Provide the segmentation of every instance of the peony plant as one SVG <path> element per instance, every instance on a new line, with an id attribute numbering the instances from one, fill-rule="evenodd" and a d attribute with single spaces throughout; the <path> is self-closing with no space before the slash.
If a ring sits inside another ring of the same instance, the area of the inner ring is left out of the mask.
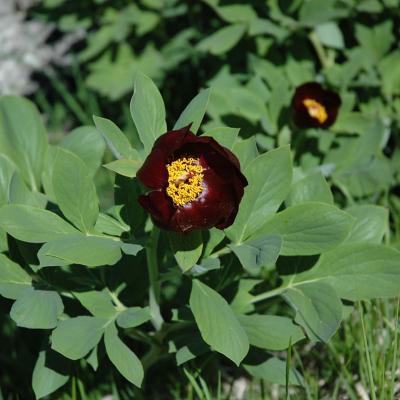
<path id="1" fill-rule="evenodd" d="M 329 186 L 323 175 L 301 180 L 294 179 L 293 155 L 290 146 L 283 146 L 260 154 L 255 142 L 240 138 L 238 129 L 220 126 L 198 134 L 208 104 L 210 89 L 203 90 L 192 100 L 169 131 L 165 121 L 166 113 L 162 97 L 151 80 L 140 72 L 136 77 L 130 109 L 137 136 L 142 145 L 137 147 L 111 120 L 95 116 L 94 125 L 77 129 L 57 146 L 49 144 L 42 121 L 34 105 L 23 98 L 6 96 L 0 99 L 0 294 L 10 300 L 10 316 L 19 327 L 39 330 L 42 344 L 32 376 L 32 386 L 37 399 L 44 397 L 63 387 L 78 368 L 92 369 L 94 374 L 111 364 L 134 388 L 132 393 L 149 392 L 152 383 L 146 380 L 149 370 L 167 362 L 171 369 L 184 370 L 189 363 L 203 370 L 208 365 L 280 384 L 303 386 L 303 377 L 283 351 L 306 341 L 328 342 L 345 316 L 351 313 L 355 301 L 400 296 L 400 253 L 382 242 L 388 227 L 388 215 L 384 208 L 377 206 L 356 206 L 343 210 L 336 206 Z M 293 122 L 312 122 L 321 126 L 333 123 L 339 110 L 340 97 L 310 82 L 295 92 L 293 103 Z M 113 205 L 100 207 L 94 178 L 103 158 L 105 144 L 115 159 L 103 165 L 113 178 Z M 282 306 L 277 310 L 273 305 L 277 300 Z"/>

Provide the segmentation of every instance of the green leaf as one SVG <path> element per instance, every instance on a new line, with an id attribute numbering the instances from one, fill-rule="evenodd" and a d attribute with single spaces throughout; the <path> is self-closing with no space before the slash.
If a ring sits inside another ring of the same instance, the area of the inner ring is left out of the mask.
<path id="1" fill-rule="evenodd" d="M 383 7 L 380 1 L 378 0 L 366 0 L 359 2 L 356 6 L 357 10 L 362 11 L 360 12 L 375 13 L 380 13 L 383 11 Z"/>
<path id="2" fill-rule="evenodd" d="M 0 153 L 0 207 L 8 202 L 9 198 L 9 188 L 11 180 L 15 172 L 15 165 L 4 155 Z"/>
<path id="3" fill-rule="evenodd" d="M 141 166 L 143 162 L 139 159 L 134 160 L 132 159 L 120 159 L 103 165 L 106 168 L 118 174 L 122 175 L 126 177 L 131 178 L 135 177 L 137 172 Z"/>
<path id="4" fill-rule="evenodd" d="M 306 282 L 312 280 L 320 280 L 329 284 L 333 287 L 341 298 L 353 301 L 379 298 L 398 297 L 400 294 L 400 252 L 386 246 L 369 243 L 365 244 L 360 243 L 358 244 L 349 244 L 343 245 L 329 252 L 323 254 L 316 265 L 310 270 L 297 275 L 293 282 Z"/>
<path id="5" fill-rule="evenodd" d="M 0 253 L 7 252 L 9 251 L 7 236 L 6 232 L 1 228 L 0 229 Z"/>
<path id="6" fill-rule="evenodd" d="M 47 148 L 47 135 L 40 115 L 34 104 L 25 98 L 14 96 L 4 96 L 0 98 L 0 152 L 6 154 L 17 166 L 23 178 L 32 190 L 38 191 L 40 187 L 41 176 Z"/>
<path id="7" fill-rule="evenodd" d="M 99 342 L 102 336 L 106 326 L 109 321 L 107 319 L 87 316 L 81 316 L 58 322 L 59 323 L 57 327 L 52 333 L 51 338 L 51 348 L 64 356 L 72 360 L 77 360 L 82 358 L 88 354 Z"/>
<path id="8" fill-rule="evenodd" d="M 249 36 L 267 35 L 275 37 L 278 42 L 283 41 L 290 33 L 288 29 L 272 22 L 271 20 L 260 18 L 252 19 L 249 26 Z"/>
<path id="9" fill-rule="evenodd" d="M 121 242 L 106 237 L 88 236 L 78 234 L 66 236 L 65 238 L 51 241 L 42 246 L 38 253 L 38 257 L 42 268 L 42 258 L 44 261 L 48 257 L 64 260 L 69 264 L 80 264 L 90 267 L 94 267 L 106 265 L 114 265 L 121 257 Z"/>
<path id="10" fill-rule="evenodd" d="M 400 51 L 398 50 L 390 53 L 386 56 L 379 62 L 378 67 L 382 81 L 382 88 L 383 92 L 387 98 L 390 98 L 392 95 L 400 93 L 400 71 L 396 68 L 400 61 Z"/>
<path id="11" fill-rule="evenodd" d="M 192 276 L 195 277 L 205 274 L 210 271 L 218 269 L 221 267 L 221 263 L 219 258 L 215 257 L 211 257 L 205 258 L 203 257 L 200 263 L 196 264 L 190 271 Z"/>
<path id="12" fill-rule="evenodd" d="M 36 290 L 32 288 L 28 288 L 19 295 L 12 307 L 10 313 L 11 318 L 15 321 L 18 326 L 33 329 L 51 329 L 56 327 L 58 319 L 63 312 L 64 308 L 61 298 L 57 292 L 41 290 Z"/>
<path id="13" fill-rule="evenodd" d="M 346 243 L 368 242 L 377 244 L 381 243 L 384 235 L 388 228 L 388 210 L 384 207 L 373 205 L 357 205 L 345 210 L 355 218 L 355 223 L 349 235 L 346 240 Z"/>
<path id="14" fill-rule="evenodd" d="M 380 154 L 381 145 L 384 140 L 385 127 L 380 119 L 376 117 L 368 117 L 369 121 L 362 136 L 354 138 L 338 138 L 339 147 L 332 149 L 326 156 L 325 163 L 332 163 L 336 165 L 332 175 L 333 181 L 340 187 L 345 187 L 353 196 L 360 197 L 378 193 L 392 183 L 392 168 L 387 158 Z"/>
<path id="15" fill-rule="evenodd" d="M 133 233 L 142 228 L 147 216 L 138 201 L 132 201 L 133 199 L 137 199 L 142 192 L 142 190 L 137 179 L 132 179 L 119 175 L 115 175 L 115 185 L 114 190 L 115 204 L 118 214 L 123 222 L 130 226 L 131 232 Z"/>
<path id="16" fill-rule="evenodd" d="M 151 79 L 142 73 L 138 72 L 135 79 L 134 88 L 134 93 L 131 100 L 130 106 L 131 114 L 140 138 L 144 146 L 146 153 L 149 153 L 156 139 L 161 135 L 167 131 L 167 128 L 165 120 L 166 115 L 164 103 L 160 93 Z"/>
<path id="17" fill-rule="evenodd" d="M 106 328 L 104 338 L 104 342 L 108 357 L 121 374 L 130 382 L 140 388 L 143 380 L 144 374 L 143 368 L 141 363 L 137 356 L 120 340 L 117 329 L 113 323 Z"/>
<path id="18" fill-rule="evenodd" d="M 120 245 L 121 249 L 124 253 L 125 254 L 135 256 L 143 249 L 143 246 L 138 244 L 133 243 L 121 242 Z"/>
<path id="19" fill-rule="evenodd" d="M 133 149 L 128 139 L 120 129 L 111 121 L 105 118 L 94 116 L 93 115 L 93 119 L 97 129 L 103 137 L 106 143 L 110 150 L 117 159 L 125 158 L 129 159 L 138 157 L 137 150 Z"/>
<path id="20" fill-rule="evenodd" d="M 388 159 L 384 156 L 373 157 L 369 158 L 365 157 L 363 161 L 360 160 L 347 168 L 335 171 L 333 175 L 333 181 L 337 186 L 346 188 L 351 195 L 355 197 L 362 197 L 370 195 L 377 195 L 393 184 L 393 173 L 391 165 Z"/>
<path id="21" fill-rule="evenodd" d="M 86 358 L 87 363 L 92 367 L 94 371 L 97 371 L 99 364 L 98 345 L 96 345 L 92 350 L 88 356 Z"/>
<path id="22" fill-rule="evenodd" d="M 44 166 L 44 170 L 42 176 L 42 182 L 44 190 L 48 199 L 54 203 L 56 203 L 55 195 L 54 194 L 52 181 L 53 179 L 53 175 L 54 165 L 57 158 L 59 152 L 62 151 L 60 147 L 51 145 L 49 145 L 47 152 L 45 161 Z"/>
<path id="23" fill-rule="evenodd" d="M 335 290 L 330 285 L 319 282 L 301 284 L 284 292 L 284 298 L 292 307 L 296 312 L 296 317 L 295 321 L 303 327 L 311 340 L 327 342 L 339 327 L 342 317 L 342 304 Z"/>
<path id="24" fill-rule="evenodd" d="M 374 64 L 380 60 L 389 50 L 395 40 L 395 37 L 393 33 L 393 23 L 390 19 L 372 27 L 359 24 L 356 24 L 355 29 L 355 35 L 362 47 L 366 52 L 371 63 Z"/>
<path id="25" fill-rule="evenodd" d="M 321 7 L 321 4 L 319 0 L 308 0 L 310 1 L 303 2 L 299 14 L 300 23 L 309 26 L 318 25 L 329 21 L 348 16 L 349 10 L 343 5 L 335 0 L 324 0 L 324 7 Z"/>
<path id="26" fill-rule="evenodd" d="M 117 322 L 120 327 L 125 328 L 134 328 L 143 324 L 151 319 L 151 316 L 149 307 L 130 307 L 119 314 L 117 318 Z"/>
<path id="27" fill-rule="evenodd" d="M 198 334 L 191 332 L 190 336 L 185 337 L 184 345 L 181 344 L 179 348 L 177 349 L 175 357 L 177 365 L 179 366 L 205 353 L 210 351 L 209 347 L 201 338 Z"/>
<path id="28" fill-rule="evenodd" d="M 275 383 L 281 385 L 286 385 L 286 361 L 281 360 L 277 358 L 273 357 L 262 363 L 257 365 L 251 365 L 247 364 L 243 367 L 254 377 L 260 379 L 264 379 L 272 383 Z M 300 373 L 295 369 L 291 367 L 289 374 L 289 385 L 304 386 L 304 380 Z"/>
<path id="29" fill-rule="evenodd" d="M 90 72 L 86 75 L 85 83 L 88 88 L 96 91 L 103 96 L 108 98 L 112 101 L 119 100 L 122 96 L 126 95 L 131 91 L 133 86 L 132 77 L 134 75 L 136 64 L 131 47 L 126 41 L 122 41 L 115 47 L 115 51 L 107 51 L 95 62 L 90 64 Z M 108 28 L 103 26 L 100 31 Z"/>
<path id="30" fill-rule="evenodd" d="M 252 90 L 244 87 L 235 87 L 231 89 L 231 100 L 234 106 L 235 112 L 240 116 L 248 119 L 253 122 L 259 121 L 268 111 L 264 100 L 256 93 Z"/>
<path id="31" fill-rule="evenodd" d="M 239 128 L 221 127 L 218 127 L 211 129 L 202 135 L 203 136 L 209 136 L 213 138 L 221 145 L 231 150 L 232 150 L 234 144 L 238 135 L 240 130 Z"/>
<path id="32" fill-rule="evenodd" d="M 223 231 L 216 228 L 211 228 L 211 229 L 203 231 L 204 244 L 203 251 L 203 258 L 210 256 L 213 250 L 224 240 L 225 236 L 224 232 Z"/>
<path id="33" fill-rule="evenodd" d="M 187 271 L 195 265 L 199 259 L 202 253 L 203 243 L 201 231 L 197 230 L 188 234 L 181 234 L 173 232 L 169 232 L 168 237 L 169 235 L 170 244 L 176 260 L 183 272 Z"/>
<path id="34" fill-rule="evenodd" d="M 17 172 L 14 172 L 9 185 L 9 203 L 16 204 L 24 204 L 30 206 L 41 208 L 45 208 L 47 201 L 46 196 L 39 192 L 32 192 L 21 178 Z"/>
<path id="35" fill-rule="evenodd" d="M 204 284 L 197 280 L 193 280 L 192 289 L 190 299 L 190 306 L 203 339 L 208 344 L 216 351 L 223 354 L 230 359 L 238 366 L 246 355 L 249 349 L 249 343 L 248 338 L 242 326 L 224 298 L 215 291 Z"/>
<path id="36" fill-rule="evenodd" d="M 179 117 L 173 128 L 175 130 L 179 129 L 191 124 L 191 129 L 190 129 L 193 133 L 197 132 L 204 117 L 207 107 L 211 91 L 211 89 L 206 89 L 201 91 L 198 95 L 194 97 Z"/>
<path id="37" fill-rule="evenodd" d="M 237 291 L 230 305 L 234 312 L 243 314 L 252 312 L 254 310 L 254 306 L 252 300 L 255 296 L 250 293 L 254 287 L 258 284 L 262 282 L 261 280 L 257 279 L 241 279 L 239 282 Z"/>
<path id="38" fill-rule="evenodd" d="M 313 201 L 326 203 L 333 204 L 333 196 L 329 186 L 326 180 L 320 172 L 314 174 L 306 176 L 306 177 L 292 184 L 290 192 L 285 202 L 288 205 L 293 205 Z"/>
<path id="39" fill-rule="evenodd" d="M 70 151 L 82 159 L 86 165 L 92 176 L 94 176 L 101 163 L 105 149 L 105 143 L 100 133 L 92 126 L 83 126 L 73 130 L 67 135 L 63 139 L 59 144 L 59 146 Z"/>
<path id="40" fill-rule="evenodd" d="M 53 179 L 53 188 L 57 203 L 65 216 L 68 219 L 79 229 L 83 232 L 88 233 L 92 231 L 98 217 L 99 211 L 98 200 L 95 187 L 92 178 L 88 169 L 82 160 L 77 156 L 66 150 L 62 150 L 57 153 L 57 157 L 54 164 Z"/>
<path id="41" fill-rule="evenodd" d="M 342 33 L 337 24 L 333 22 L 327 22 L 316 26 L 315 32 L 320 41 L 323 45 L 337 49 L 344 49 L 344 41 Z"/>
<path id="42" fill-rule="evenodd" d="M 73 294 L 79 301 L 93 316 L 97 317 L 101 317 L 109 319 L 114 317 L 116 315 L 117 311 L 114 305 L 110 296 L 107 292 L 103 291 L 90 291 L 88 292 L 74 292 Z"/>
<path id="43" fill-rule="evenodd" d="M 256 141 L 255 136 L 251 136 L 250 138 L 236 142 L 233 146 L 232 152 L 238 157 L 240 162 L 241 170 L 245 170 L 252 161 L 259 155 Z"/>
<path id="44" fill-rule="evenodd" d="M 266 265 L 275 264 L 279 254 L 282 244 L 282 240 L 280 236 L 272 235 L 266 235 L 253 240 L 248 240 L 238 245 L 229 245 L 229 246 L 238 258 L 244 269 L 250 272 L 256 272 L 261 267 Z"/>
<path id="45" fill-rule="evenodd" d="M 50 350 L 40 352 L 33 371 L 32 380 L 32 386 L 36 399 L 39 399 L 47 396 L 54 392 L 65 384 L 66 384 L 69 379 L 69 363 L 56 353 Z"/>
<path id="46" fill-rule="evenodd" d="M 229 23 L 244 22 L 249 22 L 253 19 L 257 17 L 256 13 L 250 5 L 244 4 L 231 4 L 233 5 L 218 6 L 214 7 L 214 9 L 222 19 Z"/>
<path id="47" fill-rule="evenodd" d="M 208 52 L 214 55 L 219 55 L 223 54 L 227 52 L 233 47 L 237 44 L 244 34 L 246 30 L 246 26 L 243 24 L 233 24 L 218 30 L 197 44 L 197 48 L 199 51 Z"/>
<path id="48" fill-rule="evenodd" d="M 25 205 L 17 205 L 11 204 L 0 207 L 0 226 L 9 234 L 19 240 L 34 243 L 41 243 L 63 237 L 67 235 L 79 232 L 74 227 L 54 213 L 49 211 L 34 207 Z"/>
<path id="49" fill-rule="evenodd" d="M 349 214 L 331 205 L 315 202 L 310 202 L 292 206 L 278 213 L 266 222 L 264 226 L 254 237 L 258 237 L 267 234 L 276 234 L 281 236 L 283 240 L 283 244 L 280 255 L 309 255 L 318 254 L 331 249 L 342 243 L 349 233 L 355 220 Z"/>
<path id="50" fill-rule="evenodd" d="M 10 260 L 9 258 L 2 254 L 0 254 L 0 294 L 4 297 L 11 299 L 17 299 L 21 293 L 31 286 L 31 282 L 32 280 L 29 274 L 17 264 Z"/>
<path id="51" fill-rule="evenodd" d="M 94 229 L 98 232 L 104 233 L 108 235 L 116 236 L 120 237 L 124 232 L 129 232 L 130 229 L 129 226 L 122 221 L 114 218 L 108 215 L 109 214 L 100 213 Z"/>
<path id="52" fill-rule="evenodd" d="M 291 319 L 284 317 L 272 315 L 263 315 L 255 314 L 253 315 L 239 315 L 238 318 L 245 331 L 249 339 L 250 345 L 269 350 L 284 350 L 288 348 L 290 343 L 293 344 L 303 339 L 304 335 L 300 327 L 294 325 Z"/>
<path id="53" fill-rule="evenodd" d="M 337 120 L 332 128 L 333 131 L 341 133 L 347 133 L 352 134 L 357 133 L 362 136 L 370 127 L 374 120 L 373 116 L 366 115 L 359 112 L 340 112 Z"/>
<path id="54" fill-rule="evenodd" d="M 259 229 L 267 218 L 276 211 L 287 195 L 289 191 L 292 178 L 292 170 L 291 157 L 289 148 L 287 146 L 270 151 L 255 158 L 247 167 L 244 171 L 244 173 L 249 183 L 245 189 L 245 193 L 240 205 L 239 211 L 234 224 L 230 228 L 226 229 L 226 233 L 229 238 L 235 242 L 238 243 L 247 238 L 253 233 Z"/>

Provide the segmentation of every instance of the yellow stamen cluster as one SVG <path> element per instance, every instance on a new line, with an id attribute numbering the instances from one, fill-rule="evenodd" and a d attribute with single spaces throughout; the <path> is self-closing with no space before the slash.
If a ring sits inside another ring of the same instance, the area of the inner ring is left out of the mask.
<path id="1" fill-rule="evenodd" d="M 203 189 L 202 185 L 203 177 L 203 169 L 199 163 L 199 159 L 188 157 L 189 158 L 183 157 L 172 162 L 166 166 L 168 171 L 168 186 L 166 190 L 167 195 L 172 199 L 175 205 L 183 206 L 189 202 L 196 199 Z"/>
<path id="2" fill-rule="evenodd" d="M 318 102 L 312 99 L 304 99 L 303 102 L 310 116 L 317 119 L 321 124 L 325 122 L 327 120 L 328 116 L 327 112 L 324 106 Z"/>

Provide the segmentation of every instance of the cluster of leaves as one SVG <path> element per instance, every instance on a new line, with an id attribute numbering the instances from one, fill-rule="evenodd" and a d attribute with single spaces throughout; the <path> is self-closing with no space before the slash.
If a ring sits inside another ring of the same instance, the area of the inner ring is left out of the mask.
<path id="1" fill-rule="evenodd" d="M 400 77 L 397 66 L 400 60 L 396 17 L 399 5 L 397 0 L 330 0 L 321 7 L 317 0 L 263 1 L 241 4 L 211 0 L 189 4 L 168 0 L 113 3 L 101 0 L 66 7 L 65 1 L 46 1 L 31 12 L 33 16 L 56 23 L 61 33 L 81 28 L 88 31 L 87 40 L 76 51 L 76 67 L 71 70 L 76 89 L 76 98 L 68 98 L 69 87 L 59 88 L 63 79 L 51 80 L 63 96 L 62 105 L 67 104 L 83 123 L 90 124 L 91 114 L 112 116 L 124 129 L 137 146 L 139 142 L 129 116 L 127 95 L 132 91 L 134 71 L 141 70 L 156 81 L 170 107 L 170 122 L 172 126 L 180 111 L 200 87 L 210 86 L 214 88 L 207 111 L 209 120 L 205 126 L 206 130 L 223 125 L 241 127 L 241 137 L 251 137 L 263 151 L 298 140 L 296 161 L 301 168 L 298 178 L 317 170 L 329 177 L 345 198 L 342 204 L 350 205 L 362 198 L 365 202 L 380 203 L 397 211 L 392 216 L 397 241 L 399 237 L 399 202 L 389 191 L 398 184 L 399 157 L 398 148 L 400 100 Z M 288 106 L 295 87 L 311 80 L 319 80 L 339 91 L 343 103 L 337 124 L 328 131 L 311 130 L 299 137 L 290 123 Z M 40 94 L 37 100 L 51 116 L 59 115 Z M 116 101 L 113 108 L 110 101 Z"/>
<path id="2" fill-rule="evenodd" d="M 29 349 L 17 335 L 18 352 L 7 372 L 0 377 L 2 389 L 21 373 L 20 354 L 26 355 L 25 378 L 33 372 L 32 385 L 37 399 L 64 388 L 68 380 L 82 382 L 86 389 L 100 388 L 117 369 L 133 386 L 115 374 L 116 387 L 122 398 L 156 395 L 158 386 L 169 385 L 163 371 L 200 370 L 208 381 L 216 383 L 216 370 L 228 369 L 232 375 L 246 375 L 281 384 L 303 385 L 302 375 L 285 361 L 282 351 L 303 340 L 328 342 L 357 300 L 398 296 L 400 285 L 400 239 L 400 157 L 399 140 L 400 90 L 397 0 L 325 0 L 323 8 L 318 0 L 256 1 L 246 4 L 209 0 L 192 4 L 172 0 L 139 2 L 95 0 L 85 3 L 47 0 L 32 10 L 32 16 L 56 23 L 60 33 L 83 28 L 88 31 L 87 42 L 77 47 L 75 67 L 49 79 L 61 99 L 50 92 L 39 91 L 34 99 L 48 115 L 50 124 L 72 112 L 84 126 L 71 131 L 57 146 L 49 144 L 43 123 L 35 106 L 22 98 L 4 97 L 0 101 L 0 294 L 8 300 L 1 304 L 18 326 L 36 330 L 35 336 L 29 336 Z M 170 128 L 179 128 L 193 122 L 192 130 L 213 137 L 236 154 L 249 182 L 235 224 L 223 232 L 214 229 L 182 236 L 156 230 L 135 199 L 143 190 L 134 177 L 157 137 Z M 328 130 L 297 130 L 290 121 L 290 100 L 296 86 L 314 79 L 334 88 L 341 95 L 342 105 L 337 122 Z M 95 184 L 105 154 L 109 179 L 103 185 L 114 194 L 113 206 L 107 207 Z M 159 86 L 169 110 L 166 116 L 163 99 L 149 77 L 134 72 L 143 69 Z M 2 333 L 5 344 L 14 341 L 10 323 Z M 146 385 L 146 376 L 157 373 L 157 384 Z M 189 99 L 203 86 L 213 87 L 200 92 L 185 108 Z M 92 114 L 109 116 L 120 125 L 101 117 L 90 118 Z M 29 390 L 19 394 L 29 399 Z M 130 106 L 128 97 L 134 88 Z"/>
<path id="3" fill-rule="evenodd" d="M 217 353 L 231 360 L 242 373 L 282 384 L 303 385 L 300 373 L 292 368 L 287 375 L 285 362 L 277 353 L 306 338 L 315 341 L 329 341 L 354 301 L 400 295 L 400 252 L 380 243 L 388 229 L 388 214 L 384 208 L 376 205 L 356 205 L 344 211 L 335 206 L 329 185 L 321 173 L 314 173 L 300 180 L 293 180 L 292 154 L 288 145 L 260 154 L 253 140 L 239 138 L 237 129 L 222 127 L 203 132 L 218 140 L 237 155 L 249 183 L 234 224 L 226 230 L 197 231 L 185 236 L 160 231 L 145 218 L 136 200 L 142 190 L 134 177 L 156 138 L 166 130 L 164 102 L 154 83 L 146 75 L 138 74 L 131 103 L 132 119 L 142 146 L 135 148 L 112 120 L 94 117 L 95 127 L 82 127 L 71 134 L 58 146 L 48 145 L 44 128 L 36 108 L 26 99 L 6 96 L 0 99 L 1 191 L 0 226 L 2 230 L 0 282 L 0 295 L 14 301 L 9 314 L 19 327 L 42 330 L 42 346 L 32 375 L 32 387 L 38 399 L 64 386 L 76 368 L 104 368 L 108 359 L 127 380 L 137 387 L 141 387 L 145 372 L 164 358 L 172 365 L 226 363 Z M 106 142 L 116 159 L 105 166 L 115 172 L 115 205 L 101 213 L 92 175 L 99 166 Z M 199 128 L 207 107 L 210 91 L 205 89 L 191 101 L 174 126 L 178 128 L 192 121 L 194 133 Z M 282 307 L 278 315 L 268 307 L 270 299 L 280 295 L 290 308 Z"/>

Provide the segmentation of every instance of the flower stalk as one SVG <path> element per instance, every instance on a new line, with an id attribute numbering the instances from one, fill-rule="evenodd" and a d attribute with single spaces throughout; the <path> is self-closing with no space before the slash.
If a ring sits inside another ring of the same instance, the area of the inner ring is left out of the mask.
<path id="1" fill-rule="evenodd" d="M 158 243 L 160 232 L 158 228 L 154 227 L 150 235 L 148 243 L 146 247 L 146 254 L 147 264 L 149 279 L 149 303 L 150 311 L 152 319 L 152 323 L 156 330 L 160 330 L 163 323 L 163 319 L 161 315 L 160 308 L 160 283 L 158 279 L 158 260 L 157 253 Z"/>

